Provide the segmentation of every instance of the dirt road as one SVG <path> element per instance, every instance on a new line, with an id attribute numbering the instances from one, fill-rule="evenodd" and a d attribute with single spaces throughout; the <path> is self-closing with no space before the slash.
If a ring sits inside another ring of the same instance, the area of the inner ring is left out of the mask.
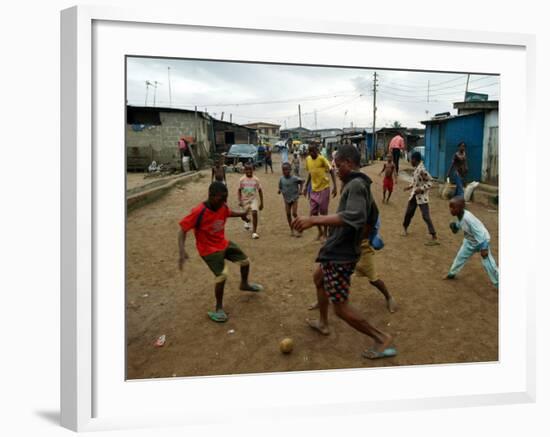
<path id="1" fill-rule="evenodd" d="M 239 268 L 230 264 L 225 293 L 225 308 L 230 318 L 226 324 L 215 324 L 205 314 L 214 307 L 213 277 L 194 247 L 194 236 L 188 237 L 187 246 L 191 258 L 181 274 L 177 268 L 178 251 L 177 244 L 178 221 L 194 206 L 206 199 L 210 176 L 173 190 L 160 200 L 133 212 L 127 218 L 127 375 L 129 379 L 163 377 L 232 374 L 445 363 L 492 361 L 498 360 L 498 291 L 491 285 L 478 256 L 473 257 L 455 281 L 442 280 L 461 243 L 462 235 L 453 235 L 448 228 L 451 217 L 446 203 L 433 192 L 431 196 L 432 219 L 440 237 L 441 246 L 428 247 L 423 244 L 429 236 L 419 213 L 414 217 L 408 238 L 399 235 L 408 195 L 401 190 L 407 184 L 401 180 L 388 205 L 381 203 L 382 180 L 377 176 L 381 169 L 380 162 L 362 169 L 374 179 L 372 190 L 381 211 L 382 226 L 381 233 L 387 246 L 376 254 L 377 269 L 400 307 L 395 314 L 388 314 L 383 297 L 363 278 L 353 277 L 350 301 L 376 326 L 393 334 L 398 353 L 395 358 L 373 361 L 362 358 L 360 353 L 371 345 L 371 340 L 351 328 L 330 313 L 333 333 L 327 337 L 320 336 L 305 324 L 305 318 L 317 316 L 306 309 L 315 298 L 312 276 L 314 261 L 320 246 L 315 240 L 316 229 L 308 230 L 301 239 L 290 237 L 281 196 L 276 194 L 280 175 L 279 156 L 274 156 L 275 174 L 265 174 L 263 168 L 257 172 L 264 189 L 265 207 L 260 216 L 259 230 L 260 239 L 252 241 L 250 232 L 244 230 L 240 219 L 228 219 L 226 236 L 241 246 L 251 259 L 251 280 L 264 284 L 265 292 L 255 294 L 238 291 Z M 498 214 L 479 204 L 470 204 L 469 209 L 483 221 L 491 234 L 493 254 L 498 261 Z M 228 173 L 229 205 L 237 208 L 237 182 L 240 175 Z M 285 356 L 278 351 L 279 341 L 286 336 L 294 339 L 294 352 Z M 166 344 L 158 349 L 152 345 L 159 335 L 166 335 Z M 307 215 L 307 201 L 302 197 L 299 207 L 299 214 Z M 337 200 L 331 200 L 331 212 L 336 208 Z"/>

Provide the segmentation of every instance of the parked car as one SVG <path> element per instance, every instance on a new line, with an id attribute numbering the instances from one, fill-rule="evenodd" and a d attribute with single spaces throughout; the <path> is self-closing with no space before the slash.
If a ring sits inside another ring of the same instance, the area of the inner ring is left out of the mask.
<path id="1" fill-rule="evenodd" d="M 425 158 L 425 146 L 416 146 L 408 152 L 407 159 L 410 162 L 412 154 L 415 152 L 419 152 L 421 154 L 421 158 L 423 162 Z"/>
<path id="2" fill-rule="evenodd" d="M 233 144 L 230 148 L 226 155 L 226 162 L 228 165 L 232 165 L 236 166 L 239 162 L 243 164 L 251 162 L 255 168 L 260 164 L 258 150 L 256 146 L 252 144 Z"/>

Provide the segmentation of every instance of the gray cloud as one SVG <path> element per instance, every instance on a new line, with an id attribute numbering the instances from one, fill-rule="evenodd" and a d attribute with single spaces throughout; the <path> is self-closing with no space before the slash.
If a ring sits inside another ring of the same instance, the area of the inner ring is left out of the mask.
<path id="1" fill-rule="evenodd" d="M 298 104 L 302 105 L 302 126 L 314 128 L 316 119 L 318 128 L 353 126 L 372 126 L 373 100 L 373 70 L 368 69 L 282 65 L 211 61 L 144 58 L 128 58 L 127 69 L 127 96 L 129 104 L 145 105 L 146 81 L 158 82 L 156 92 L 149 86 L 147 104 L 152 106 L 154 97 L 158 106 L 170 106 L 169 82 L 171 86 L 171 107 L 192 108 L 197 105 L 200 110 L 206 110 L 219 118 L 224 111 L 226 120 L 232 112 L 234 122 L 243 123 L 262 120 L 292 127 L 298 126 Z M 467 74 L 377 70 L 378 76 L 377 109 L 377 126 L 385 126 L 397 121 L 406 126 L 418 127 L 420 120 L 426 119 L 439 112 L 452 111 L 452 102 L 462 100 Z M 491 99 L 499 99 L 499 77 L 483 75 L 471 75 L 469 89 L 476 92 L 488 93 Z M 168 78 L 168 67 L 170 67 L 170 82 Z"/>

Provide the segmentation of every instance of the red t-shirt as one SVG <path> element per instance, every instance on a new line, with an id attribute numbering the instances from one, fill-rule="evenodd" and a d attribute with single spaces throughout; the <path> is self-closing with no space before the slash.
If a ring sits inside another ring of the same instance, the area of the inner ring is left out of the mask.
<path id="1" fill-rule="evenodd" d="M 224 250 L 229 246 L 229 241 L 225 239 L 224 230 L 226 220 L 231 214 L 229 207 L 225 204 L 216 211 L 214 211 L 207 207 L 203 213 L 199 229 L 196 229 L 196 224 L 200 213 L 205 207 L 205 203 L 201 204 L 192 209 L 191 213 L 183 218 L 179 224 L 183 231 L 187 232 L 194 228 L 196 242 L 196 246 L 200 256 L 206 256 L 215 252 Z"/>

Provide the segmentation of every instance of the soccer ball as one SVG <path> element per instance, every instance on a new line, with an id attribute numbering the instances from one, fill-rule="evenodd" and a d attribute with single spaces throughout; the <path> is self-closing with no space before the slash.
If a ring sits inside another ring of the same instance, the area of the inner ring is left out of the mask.
<path id="1" fill-rule="evenodd" d="M 284 354 L 288 354 L 292 352 L 293 348 L 293 340 L 290 338 L 284 338 L 280 343 L 280 351 Z"/>

